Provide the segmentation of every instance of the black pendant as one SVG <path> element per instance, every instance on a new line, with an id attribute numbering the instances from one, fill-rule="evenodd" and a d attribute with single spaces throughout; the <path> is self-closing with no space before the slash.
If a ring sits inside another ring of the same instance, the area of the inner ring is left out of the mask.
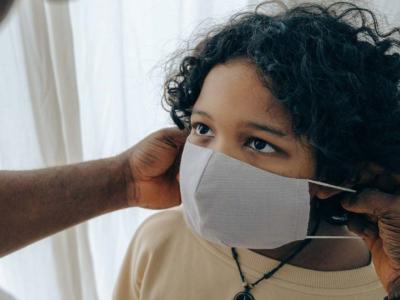
<path id="1" fill-rule="evenodd" d="M 250 292 L 246 291 L 242 291 L 235 295 L 234 300 L 255 300 L 255 299 Z"/>

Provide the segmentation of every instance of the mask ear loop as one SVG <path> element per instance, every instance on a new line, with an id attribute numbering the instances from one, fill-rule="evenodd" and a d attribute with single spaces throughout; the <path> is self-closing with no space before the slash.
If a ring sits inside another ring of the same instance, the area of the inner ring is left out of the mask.
<path id="1" fill-rule="evenodd" d="M 326 212 L 326 208 L 322 206 L 321 200 L 315 200 L 312 206 L 314 210 L 313 216 L 313 220 L 315 220 L 315 225 L 312 232 L 306 236 L 306 238 L 313 239 L 362 239 L 359 235 L 339 236 L 314 236 L 319 227 L 322 220 L 330 224 L 337 225 L 346 225 L 348 221 L 348 214 L 342 216 L 330 215 Z M 314 225 L 310 223 L 309 228 Z"/>
<path id="2" fill-rule="evenodd" d="M 321 216 L 318 212 L 319 206 L 320 206 L 318 200 L 315 204 L 316 214 L 315 218 L 316 222 L 314 227 L 312 231 L 306 240 L 304 240 L 304 245 L 299 246 L 303 248 L 306 246 L 307 242 L 309 242 L 314 239 L 310 237 L 315 236 L 315 234 L 316 234 L 320 225 L 321 220 Z M 372 262 L 372 255 L 370 251 L 369 252 L 369 261 L 368 265 L 370 265 Z M 361 237 L 356 237 L 357 239 L 361 239 Z"/>
<path id="3" fill-rule="evenodd" d="M 339 186 L 330 184 L 324 182 L 312 180 L 311 179 L 307 179 L 307 181 L 313 183 L 317 185 L 329 187 L 340 190 L 355 193 L 357 193 L 357 191 L 353 189 Z"/>
<path id="4" fill-rule="evenodd" d="M 334 215 L 330 215 L 325 212 L 323 208 L 321 208 L 318 201 L 317 200 L 316 215 L 320 217 L 321 215 L 324 216 L 324 220 L 328 223 L 332 225 L 346 225 L 348 221 L 348 216 L 347 212 L 343 209 L 339 210 L 340 214 Z M 355 193 L 357 193 L 357 190 L 345 187 L 334 185 L 319 181 L 313 180 L 308 179 L 308 182 L 313 183 L 317 185 L 324 186 L 332 188 L 346 192 Z M 336 196 L 332 196 L 333 199 L 339 195 L 334 195 Z"/>

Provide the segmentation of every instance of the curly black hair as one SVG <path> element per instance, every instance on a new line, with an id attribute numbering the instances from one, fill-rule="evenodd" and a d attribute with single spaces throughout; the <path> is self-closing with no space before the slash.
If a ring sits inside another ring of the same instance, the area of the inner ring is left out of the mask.
<path id="1" fill-rule="evenodd" d="M 178 67 L 168 75 L 164 87 L 163 104 L 166 104 L 174 123 L 181 129 L 188 127 L 192 108 L 198 97 L 204 80 L 211 68 L 235 58 L 245 57 L 256 67 L 261 80 L 283 106 L 291 118 L 292 129 L 296 137 L 304 136 L 315 154 L 316 166 L 316 179 L 335 184 L 356 184 L 368 163 L 375 163 L 391 172 L 400 173 L 400 56 L 397 51 L 400 46 L 400 40 L 393 37 L 400 29 L 396 27 L 385 33 L 381 33 L 376 15 L 369 9 L 360 7 L 353 3 L 342 1 L 327 5 L 304 3 L 278 13 L 269 15 L 260 11 L 266 4 L 259 6 L 254 11 L 237 13 L 226 23 L 218 26 L 212 30 L 192 49 L 181 60 Z"/>

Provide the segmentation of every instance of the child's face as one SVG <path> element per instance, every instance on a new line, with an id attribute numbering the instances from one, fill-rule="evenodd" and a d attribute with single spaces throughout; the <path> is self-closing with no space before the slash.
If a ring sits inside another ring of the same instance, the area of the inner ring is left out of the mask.
<path id="1" fill-rule="evenodd" d="M 236 59 L 223 64 L 215 66 L 209 73 L 204 82 L 199 96 L 193 107 L 191 122 L 192 129 L 188 139 L 192 143 L 218 151 L 257 167 L 282 176 L 306 179 L 315 179 L 316 162 L 312 148 L 305 139 L 296 138 L 292 132 L 290 116 L 259 79 L 256 68 L 244 59 Z M 310 183 L 310 198 L 316 196 L 320 199 L 326 199 L 342 191 Z"/>
<path id="2" fill-rule="evenodd" d="M 192 143 L 218 151 L 262 169 L 284 176 L 299 178 L 314 178 L 315 170 L 315 163 L 313 155 L 305 142 L 295 138 L 291 130 L 290 116 L 285 112 L 283 107 L 272 95 L 259 79 L 255 67 L 243 59 L 236 59 L 222 65 L 218 65 L 211 70 L 206 78 L 199 96 L 193 108 L 191 119 L 192 128 L 189 139 Z"/>

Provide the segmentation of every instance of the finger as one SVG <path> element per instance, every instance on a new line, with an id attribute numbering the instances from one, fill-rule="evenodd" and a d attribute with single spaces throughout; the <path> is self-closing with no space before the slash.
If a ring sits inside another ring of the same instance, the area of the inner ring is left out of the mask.
<path id="1" fill-rule="evenodd" d="M 160 134 L 162 142 L 176 149 L 182 148 L 183 145 L 186 141 L 188 134 L 189 133 L 187 129 L 182 130 L 178 128 L 174 127 L 170 127 L 168 128 L 164 128 L 158 131 L 158 134 Z"/>
<path id="2" fill-rule="evenodd" d="M 360 192 L 344 199 L 341 202 L 343 208 L 351 212 L 357 213 L 368 214 L 379 217 L 390 211 L 400 212 L 400 200 L 399 196 L 386 193 L 382 192 L 377 189 L 365 189 Z"/>
<path id="3" fill-rule="evenodd" d="M 165 128 L 160 130 L 159 132 L 162 136 L 164 142 L 169 145 L 173 147 L 177 150 L 176 156 L 173 163 L 168 172 L 170 174 L 176 178 L 179 182 L 178 174 L 180 166 L 183 149 L 183 147 L 187 139 L 189 132 L 186 128 L 182 130 L 174 127 L 169 128 Z"/>
<path id="4" fill-rule="evenodd" d="M 363 235 L 363 232 L 366 225 L 365 226 L 364 220 L 355 215 L 354 215 L 350 217 L 349 215 L 348 219 L 347 226 L 349 230 L 358 235 L 361 236 Z"/>
<path id="5" fill-rule="evenodd" d="M 166 172 L 166 174 L 169 178 L 173 178 L 176 182 L 177 180 L 177 174 L 179 173 L 181 160 L 182 152 L 183 148 L 182 148 L 178 150 L 178 152 L 175 157 L 173 162 L 169 168 Z"/>
<path id="6" fill-rule="evenodd" d="M 378 227 L 372 226 L 363 220 L 362 220 L 358 218 L 352 218 L 348 223 L 347 225 L 350 231 L 354 232 L 356 234 L 361 237 L 368 248 L 371 251 L 375 250 L 373 245 L 377 246 L 376 245 L 377 240 L 378 242 L 379 232 L 377 228 Z"/>
<path id="7" fill-rule="evenodd" d="M 348 221 L 347 225 L 349 230 L 360 236 L 364 238 L 375 239 L 378 235 L 378 227 L 376 223 L 371 222 L 368 218 L 363 215 L 350 215 Z"/>
<path id="8" fill-rule="evenodd" d="M 382 248 L 382 241 L 379 237 L 378 235 L 374 235 L 371 233 L 372 234 L 362 236 L 364 242 L 370 251 L 372 255 L 372 258 L 377 257 L 381 254 Z"/>

